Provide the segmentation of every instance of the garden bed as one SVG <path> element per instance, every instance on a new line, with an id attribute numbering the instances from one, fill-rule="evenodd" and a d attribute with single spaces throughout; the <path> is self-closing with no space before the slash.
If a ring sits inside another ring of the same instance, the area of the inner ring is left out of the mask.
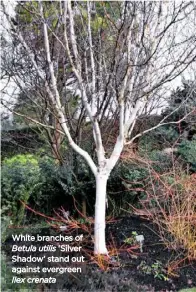
<path id="1" fill-rule="evenodd" d="M 77 275 L 65 274 L 57 276 L 57 283 L 43 286 L 40 291 L 65 291 L 69 292 L 76 291 L 94 291 L 107 292 L 112 291 L 116 292 L 135 291 L 156 291 L 154 292 L 178 291 L 183 288 L 187 288 L 196 287 L 196 262 L 187 261 L 183 261 L 183 250 L 170 250 L 166 249 L 163 243 L 157 235 L 155 226 L 151 222 L 135 217 L 118 218 L 112 223 L 108 223 L 106 228 L 108 249 L 113 252 L 109 261 L 102 262 L 102 268 L 106 270 L 101 270 L 92 258 L 87 259 L 87 264 L 82 275 Z M 141 252 L 137 242 L 134 242 L 134 234 L 144 235 L 144 243 Z M 6 251 L 7 250 L 8 259 L 10 254 L 9 249 L 13 242 L 8 239 Z M 92 249 L 93 246 L 91 242 L 87 248 Z"/>

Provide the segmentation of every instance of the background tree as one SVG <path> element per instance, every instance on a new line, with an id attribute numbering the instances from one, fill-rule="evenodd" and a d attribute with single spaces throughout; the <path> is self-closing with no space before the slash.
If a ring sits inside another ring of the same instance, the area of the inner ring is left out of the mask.
<path id="1" fill-rule="evenodd" d="M 3 3 L 2 5 L 4 13 L 11 26 L 10 34 L 14 43 L 10 56 L 16 55 L 17 62 L 12 63 L 7 71 L 17 83 L 26 95 L 45 116 L 42 120 L 35 116 L 25 115 L 27 119 L 55 132 L 65 136 L 71 148 L 84 158 L 94 175 L 96 182 L 95 224 L 94 230 L 95 236 L 95 253 L 107 254 L 105 239 L 106 188 L 108 179 L 122 152 L 123 148 L 126 144 L 131 144 L 138 135 L 132 136 L 133 130 L 137 119 L 143 112 L 147 112 L 163 93 L 164 85 L 172 81 L 184 71 L 195 59 L 194 10 L 194 3 L 156 2 L 94 2 L 90 1 L 80 2 L 63 1 L 55 2 L 21 2 L 20 10 L 28 12 L 28 24 L 24 31 L 22 25 L 10 17 Z M 91 131 L 94 143 L 96 158 L 89 154 L 89 150 L 82 141 L 84 137 L 81 133 L 83 123 L 89 133 Z M 118 131 L 115 141 L 108 142 L 108 135 L 117 125 Z M 51 114 L 60 127 L 48 123 Z M 164 119 L 149 131 L 165 123 L 166 117 Z M 10 63 L 10 59 L 5 56 L 4 61 L 5 66 Z M 32 89 L 36 94 L 36 99 L 32 94 Z M 21 115 L 18 109 L 17 114 Z"/>

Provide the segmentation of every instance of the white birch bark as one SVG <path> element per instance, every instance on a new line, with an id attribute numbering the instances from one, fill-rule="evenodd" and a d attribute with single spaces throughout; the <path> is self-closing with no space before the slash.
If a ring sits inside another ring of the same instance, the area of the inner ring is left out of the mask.
<path id="1" fill-rule="evenodd" d="M 96 193 L 95 214 L 94 235 L 94 253 L 97 254 L 108 254 L 107 247 L 106 249 L 105 230 L 106 224 L 105 220 L 106 208 L 106 193 L 108 177 L 109 177 L 106 172 L 102 171 L 97 173 L 96 178 Z"/>

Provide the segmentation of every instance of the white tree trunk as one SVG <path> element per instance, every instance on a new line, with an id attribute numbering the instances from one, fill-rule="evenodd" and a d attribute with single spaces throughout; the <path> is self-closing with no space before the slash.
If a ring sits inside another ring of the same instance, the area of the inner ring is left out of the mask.
<path id="1" fill-rule="evenodd" d="M 104 172 L 98 172 L 96 176 L 96 193 L 95 214 L 94 235 L 94 253 L 97 254 L 108 254 L 107 247 L 106 249 L 105 233 L 105 229 L 106 223 L 105 223 L 106 203 L 106 193 L 107 183 L 109 175 L 108 175 Z"/>

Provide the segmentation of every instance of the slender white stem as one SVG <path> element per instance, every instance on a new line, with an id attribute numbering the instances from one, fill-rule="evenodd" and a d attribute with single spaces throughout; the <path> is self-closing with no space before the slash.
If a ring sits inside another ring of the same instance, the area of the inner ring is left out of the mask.
<path id="1" fill-rule="evenodd" d="M 51 62 L 50 51 L 49 41 L 47 27 L 46 23 L 43 21 L 44 37 L 44 42 L 46 53 L 47 60 L 51 77 L 52 88 L 54 92 L 54 95 L 49 89 L 49 93 L 51 97 L 58 115 L 58 118 L 61 125 L 68 139 L 70 146 L 79 154 L 84 158 L 90 167 L 95 176 L 96 176 L 97 172 L 97 168 L 89 154 L 77 145 L 73 140 L 70 134 L 65 117 L 61 103 L 60 98 L 59 92 L 57 88 L 56 77 L 55 78 L 53 63 Z M 43 8 L 41 2 L 40 3 L 40 11 L 42 18 L 44 21 L 43 12 Z"/>
<path id="2" fill-rule="evenodd" d="M 81 66 L 80 62 L 79 57 L 77 46 L 76 36 L 74 28 L 74 21 L 73 14 L 71 6 L 71 1 L 69 0 L 68 1 L 64 1 L 65 3 L 67 2 L 67 6 L 69 15 L 70 33 L 71 44 L 72 46 L 74 57 L 75 57 L 76 67 L 79 72 L 81 72 Z"/>
<path id="3" fill-rule="evenodd" d="M 93 52 L 92 36 L 91 33 L 91 13 L 90 8 L 89 1 L 87 1 L 87 6 L 88 22 L 88 37 L 89 43 L 90 57 L 91 63 L 92 79 L 92 93 L 94 99 L 95 87 L 96 83 L 95 74 L 95 64 Z M 92 107 L 94 104 L 92 100 L 92 102 Z"/>

